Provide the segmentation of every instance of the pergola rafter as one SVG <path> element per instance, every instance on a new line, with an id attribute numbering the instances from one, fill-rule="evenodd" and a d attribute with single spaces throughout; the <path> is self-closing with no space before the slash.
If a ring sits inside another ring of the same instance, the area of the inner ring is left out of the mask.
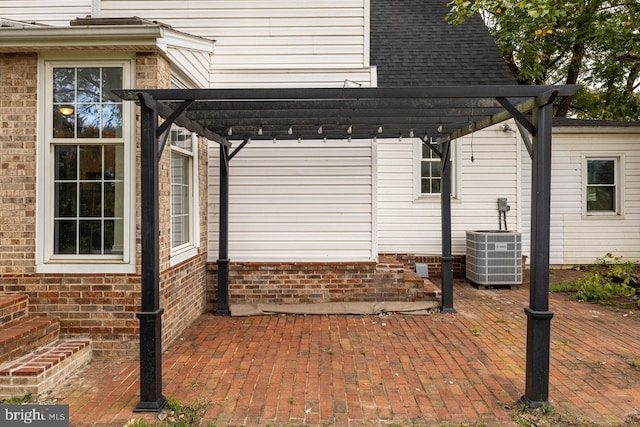
<path id="1" fill-rule="evenodd" d="M 453 312 L 453 258 L 451 252 L 451 223 L 449 149 L 450 141 L 514 117 L 521 128 L 532 134 L 532 140 L 525 138 L 527 149 L 533 158 L 530 306 L 525 309 L 527 316 L 526 383 L 522 401 L 533 407 L 548 404 L 550 321 L 553 314 L 548 311 L 551 151 L 552 101 L 558 96 L 571 96 L 580 86 L 471 86 L 315 89 L 182 89 L 114 90 L 122 99 L 139 102 L 141 107 L 142 239 L 142 309 L 140 313 L 140 352 L 141 399 L 136 411 L 159 411 L 167 400 L 162 396 L 161 351 L 161 321 L 162 309 L 159 305 L 158 212 L 158 160 L 161 155 L 166 131 L 174 123 L 220 144 L 220 210 L 217 314 L 229 315 L 228 286 L 228 197 L 229 161 L 251 140 L 369 139 L 374 138 L 418 137 L 427 143 L 437 141 L 439 146 L 429 145 L 442 160 L 441 208 L 442 214 L 442 312 Z M 230 140 L 243 142 L 230 153 Z M 158 117 L 163 117 L 166 121 L 160 126 Z M 531 121 L 524 114 L 531 114 Z"/>

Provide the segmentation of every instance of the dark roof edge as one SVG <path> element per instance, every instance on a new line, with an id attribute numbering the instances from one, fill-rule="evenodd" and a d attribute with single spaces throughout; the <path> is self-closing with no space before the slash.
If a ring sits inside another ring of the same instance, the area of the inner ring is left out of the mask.
<path id="1" fill-rule="evenodd" d="M 576 128 L 581 127 L 604 128 L 610 128 L 614 127 L 625 128 L 631 128 L 640 127 L 640 121 L 626 121 L 604 120 L 597 120 L 581 119 L 569 118 L 553 117 L 553 127 L 565 127 Z"/>

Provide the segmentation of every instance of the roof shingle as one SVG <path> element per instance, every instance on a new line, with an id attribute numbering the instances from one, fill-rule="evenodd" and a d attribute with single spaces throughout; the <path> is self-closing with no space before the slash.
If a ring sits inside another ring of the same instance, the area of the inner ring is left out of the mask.
<path id="1" fill-rule="evenodd" d="M 371 64 L 377 66 L 379 87 L 410 86 L 449 86 L 518 84 L 503 59 L 497 46 L 480 16 L 475 16 L 458 26 L 448 24 L 444 18 L 448 10 L 445 0 L 371 0 Z"/>

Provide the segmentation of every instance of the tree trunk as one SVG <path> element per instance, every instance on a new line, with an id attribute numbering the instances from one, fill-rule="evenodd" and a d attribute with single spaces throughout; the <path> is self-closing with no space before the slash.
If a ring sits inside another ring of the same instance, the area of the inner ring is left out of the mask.
<path id="1" fill-rule="evenodd" d="M 577 21 L 576 26 L 578 33 L 572 48 L 570 61 L 567 72 L 566 84 L 576 84 L 580 73 L 581 68 L 585 55 L 585 48 L 587 40 L 591 38 L 596 16 L 596 12 L 602 5 L 604 0 L 592 0 L 581 4 L 580 8 L 581 16 Z M 560 102 L 556 113 L 556 117 L 567 117 L 571 103 L 573 97 L 564 97 Z"/>
<path id="2" fill-rule="evenodd" d="M 569 85 L 572 84 L 576 84 L 578 79 L 581 67 L 585 54 L 585 44 L 581 41 L 577 41 L 572 48 L 572 53 L 570 62 L 568 67 L 567 76 L 565 83 Z M 555 115 L 557 117 L 567 117 L 573 96 L 568 97 L 562 97 Z"/>

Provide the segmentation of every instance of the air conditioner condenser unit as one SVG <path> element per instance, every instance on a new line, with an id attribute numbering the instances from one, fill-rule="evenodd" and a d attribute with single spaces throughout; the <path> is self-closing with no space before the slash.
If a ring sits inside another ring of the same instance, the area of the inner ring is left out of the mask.
<path id="1" fill-rule="evenodd" d="M 499 285 L 517 285 L 522 284 L 522 250 L 521 233 L 517 232 L 491 230 L 487 231 L 466 231 L 466 279 L 478 285 L 488 286 Z"/>

